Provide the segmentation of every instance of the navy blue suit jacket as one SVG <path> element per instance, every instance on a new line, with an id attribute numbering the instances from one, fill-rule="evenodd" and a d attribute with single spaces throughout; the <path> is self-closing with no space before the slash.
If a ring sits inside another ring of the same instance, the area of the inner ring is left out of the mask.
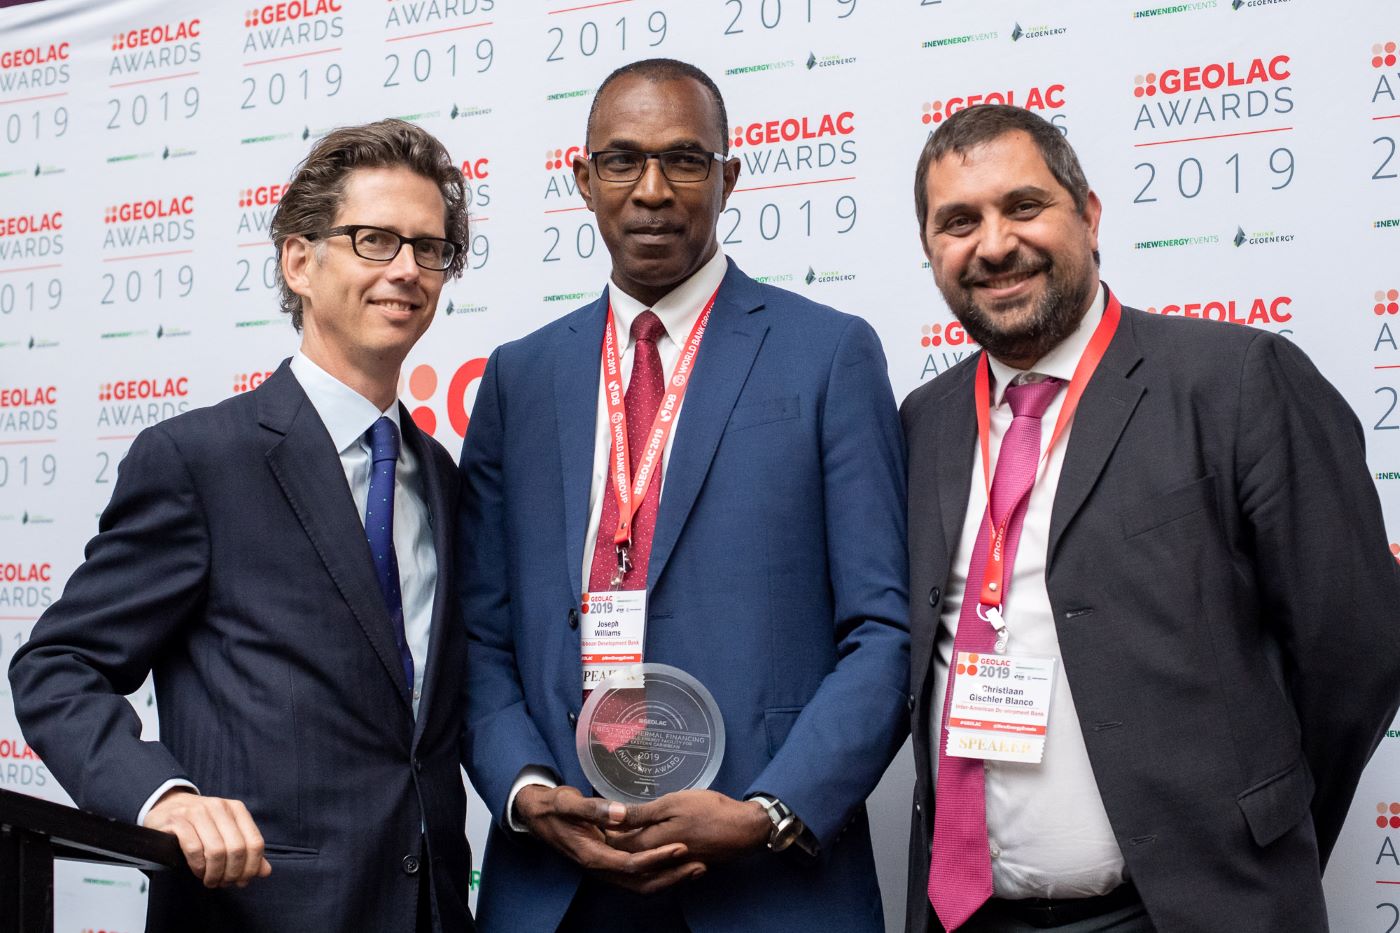
<path id="1" fill-rule="evenodd" d="M 86 557 L 11 664 L 16 711 L 27 738 L 81 808 L 131 822 L 148 796 L 169 778 L 188 778 L 203 794 L 244 800 L 267 843 L 272 874 L 245 887 L 206 891 L 189 871 L 160 874 L 152 882 L 148 929 L 235 931 L 336 930 L 413 931 L 420 876 L 430 865 L 444 933 L 468 929 L 465 795 L 459 770 L 464 644 L 452 610 L 450 518 L 457 498 L 451 458 L 402 411 L 403 437 L 419 459 L 439 566 L 426 679 L 417 721 L 362 527 L 335 448 L 318 414 L 285 364 L 257 390 L 149 427 L 133 441 Z M 138 689 L 153 670 L 162 741 L 141 742 L 139 720 L 123 695 Z"/>
<path id="2" fill-rule="evenodd" d="M 806 821 L 823 846 L 814 866 L 766 852 L 716 867 L 682 893 L 685 918 L 693 931 L 882 930 L 883 923 L 863 803 L 906 735 L 908 654 L 903 453 L 899 426 L 879 340 L 866 322 L 748 278 L 731 263 L 718 294 L 675 433 L 650 556 L 646 660 L 674 665 L 692 673 L 712 691 L 723 712 L 728 746 L 713 788 L 737 799 L 759 790 L 778 796 Z M 578 867 L 528 837 L 503 829 L 507 796 L 522 766 L 544 766 L 588 793 L 574 746 L 582 680 L 577 620 L 592 471 L 600 354 L 608 304 L 603 298 L 493 353 L 482 380 L 462 457 L 460 584 L 468 634 L 467 770 L 494 815 L 478 910 L 481 929 L 547 931 L 556 927 L 581 881 Z"/>

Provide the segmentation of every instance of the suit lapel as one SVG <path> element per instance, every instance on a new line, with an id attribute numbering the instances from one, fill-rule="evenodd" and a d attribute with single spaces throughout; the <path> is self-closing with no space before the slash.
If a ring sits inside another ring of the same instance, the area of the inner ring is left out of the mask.
<path id="1" fill-rule="evenodd" d="M 936 469 L 945 548 L 950 560 L 961 537 L 969 499 L 973 468 L 976 461 L 977 427 L 974 396 L 975 364 L 963 365 L 958 379 L 938 404 L 943 412 L 941 432 L 924 440 L 936 446 Z"/>
<path id="2" fill-rule="evenodd" d="M 695 372 L 684 399 L 673 442 L 669 464 L 665 466 L 664 482 L 648 566 L 648 590 L 653 589 L 672 553 L 711 464 L 726 425 L 766 333 L 768 325 L 752 314 L 764 306 L 758 285 L 740 271 L 731 261 L 718 293 L 695 364 Z"/>
<path id="3" fill-rule="evenodd" d="M 606 288 L 598 301 L 570 316 L 567 327 L 562 330 L 555 358 L 555 394 L 564 503 L 565 539 L 567 547 L 567 568 L 575 605 L 581 602 L 581 579 L 585 541 L 588 525 L 593 470 L 601 351 L 608 306 L 608 292 Z"/>
<path id="4" fill-rule="evenodd" d="M 437 685 L 437 676 L 446 642 L 446 627 L 453 622 L 455 595 L 449 585 L 453 572 L 450 533 L 454 517 L 449 512 L 448 483 L 454 481 L 454 477 L 441 475 L 438 471 L 438 460 L 432 455 L 430 440 L 418 429 L 406 407 L 400 404 L 399 409 L 403 436 L 420 466 L 423 493 L 433 541 L 437 572 L 433 598 L 428 649 L 423 678 L 423 688 L 415 730 L 415 740 L 422 732 Z M 449 684 L 447 688 L 452 689 L 459 685 Z"/>
<path id="5" fill-rule="evenodd" d="M 928 547 L 916 549 L 917 555 L 936 563 L 928 570 L 931 579 L 945 582 L 953 571 L 951 562 L 960 538 L 968 504 L 977 439 L 973 380 L 976 370 L 974 365 L 964 363 L 948 388 L 926 404 L 927 420 L 911 438 L 911 464 L 927 465 L 927 469 L 910 469 L 910 503 L 926 503 L 937 511 L 938 526 L 930 530 L 931 535 L 943 535 Z M 932 672 L 932 663 L 937 624 L 930 626 L 916 626 L 911 633 L 911 648 L 916 690 L 923 692 L 925 680 Z M 911 532 L 926 516 L 910 514 Z"/>
<path id="6" fill-rule="evenodd" d="M 406 704 L 410 701 L 389 619 L 377 581 L 362 525 L 331 438 L 285 361 L 276 373 L 258 389 L 260 424 L 281 436 L 266 453 L 268 465 L 326 569 Z"/>
<path id="7" fill-rule="evenodd" d="M 1123 317 L 1113 340 L 1086 388 L 1074 417 L 1052 511 L 1047 566 L 1052 567 L 1058 543 L 1091 492 L 1138 403 L 1144 388 L 1129 377 L 1141 358 L 1133 332 L 1132 312 L 1124 308 Z"/>

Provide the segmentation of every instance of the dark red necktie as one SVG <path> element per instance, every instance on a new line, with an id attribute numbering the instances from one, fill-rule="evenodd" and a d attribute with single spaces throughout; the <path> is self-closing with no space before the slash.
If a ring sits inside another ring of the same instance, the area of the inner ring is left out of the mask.
<path id="1" fill-rule="evenodd" d="M 985 811 L 985 773 L 982 759 L 947 756 L 947 725 L 955 671 L 950 668 L 938 741 L 938 768 L 928 897 L 944 929 L 954 932 L 993 895 L 993 885 Z M 1004 546 L 1004 564 L 1009 569 L 1013 564 L 1040 457 L 1042 416 L 1063 383 L 1051 378 L 1036 382 L 1009 386 L 1005 392 L 1014 417 L 999 447 L 988 507 L 992 521 L 1001 524 L 1012 509 Z M 992 653 L 996 637 L 991 624 L 979 618 L 977 611 L 990 544 L 990 523 L 984 515 L 970 561 L 954 645 L 953 668 L 960 652 Z"/>
<path id="2" fill-rule="evenodd" d="M 632 370 L 624 398 L 628 438 L 629 477 L 634 475 L 664 392 L 664 376 L 656 342 L 666 331 L 655 313 L 646 309 L 635 319 L 630 331 L 634 346 Z M 630 568 L 617 588 L 625 590 L 645 589 L 650 552 L 660 494 L 662 462 L 658 457 L 655 473 L 648 486 L 640 508 L 633 519 L 631 545 L 629 550 Z M 609 481 L 603 492 L 603 508 L 589 579 L 589 591 L 611 591 L 618 563 L 614 537 L 618 524 L 619 510 L 615 491 Z"/>

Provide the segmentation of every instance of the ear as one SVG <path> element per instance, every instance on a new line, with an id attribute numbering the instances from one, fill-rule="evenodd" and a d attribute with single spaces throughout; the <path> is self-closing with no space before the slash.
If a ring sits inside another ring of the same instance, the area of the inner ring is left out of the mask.
<path id="1" fill-rule="evenodd" d="M 590 212 L 594 210 L 593 199 L 591 188 L 591 173 L 592 163 L 587 157 L 575 156 L 573 162 L 573 171 L 577 190 L 582 197 Z"/>
<path id="2" fill-rule="evenodd" d="M 291 291 L 305 298 L 309 297 L 310 287 L 309 265 L 314 261 L 314 246 L 301 236 L 293 235 L 284 240 L 281 252 L 280 263 L 283 277 Z"/>
<path id="3" fill-rule="evenodd" d="M 723 184 L 722 205 L 727 205 L 727 200 L 735 188 L 741 171 L 741 160 L 737 157 L 727 158 L 722 167 L 723 175 Z"/>
<path id="4" fill-rule="evenodd" d="M 1098 236 L 1099 227 L 1102 211 L 1101 201 L 1096 194 L 1091 190 L 1087 196 L 1083 217 L 1089 229 L 1091 250 L 1099 250 Z"/>

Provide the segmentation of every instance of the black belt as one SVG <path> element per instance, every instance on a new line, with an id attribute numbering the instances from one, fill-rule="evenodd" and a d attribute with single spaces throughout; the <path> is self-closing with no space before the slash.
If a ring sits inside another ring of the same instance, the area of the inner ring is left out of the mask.
<path id="1" fill-rule="evenodd" d="M 1048 929 L 1093 918 L 1132 906 L 1141 902 L 1133 882 L 1129 881 L 1103 895 L 1081 898 L 1041 898 L 1009 899 L 993 898 L 987 905 L 1001 916 L 1010 917 L 1038 928 Z"/>

